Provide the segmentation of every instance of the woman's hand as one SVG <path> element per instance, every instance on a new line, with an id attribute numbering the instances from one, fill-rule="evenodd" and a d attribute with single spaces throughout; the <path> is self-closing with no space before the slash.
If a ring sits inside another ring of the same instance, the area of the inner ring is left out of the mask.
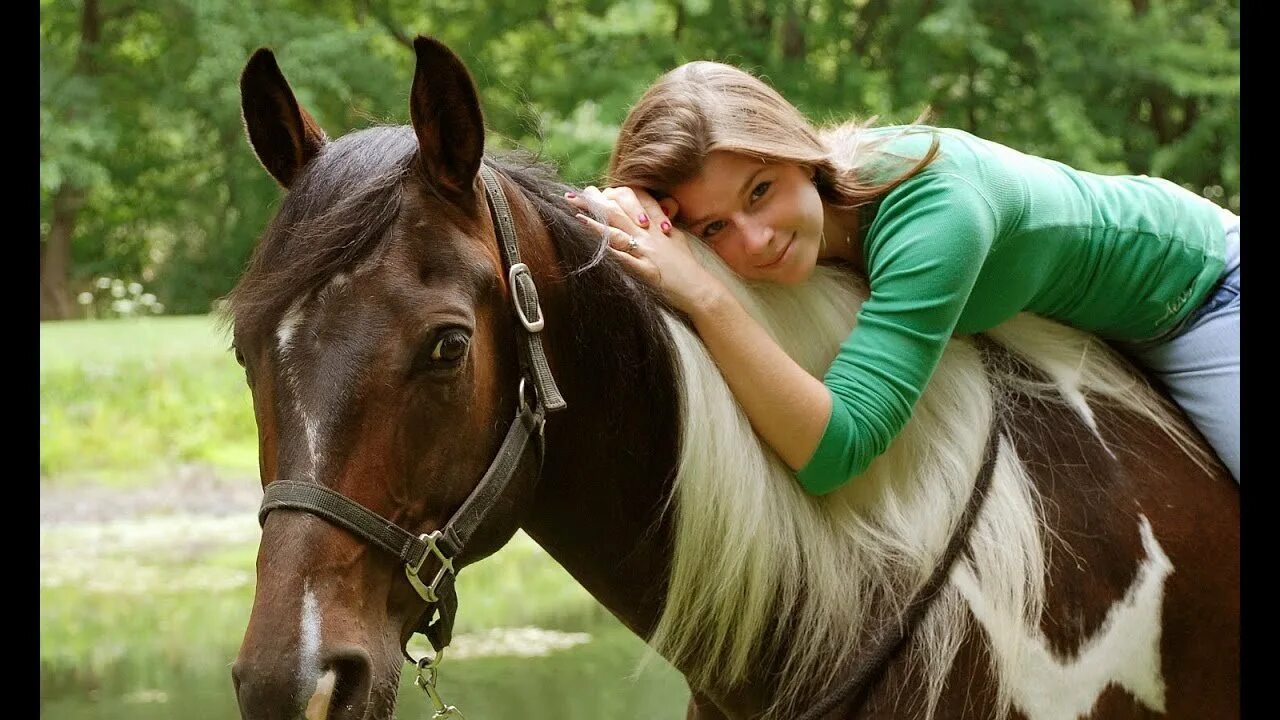
<path id="1" fill-rule="evenodd" d="M 607 188 L 603 191 L 589 185 L 581 195 L 566 194 L 567 201 L 586 212 L 590 212 L 593 205 L 606 209 L 608 225 L 602 224 L 584 214 L 577 215 L 579 221 L 607 236 L 610 251 L 629 273 L 658 290 L 671 305 L 691 316 L 723 289 L 718 281 L 699 264 L 689 247 L 692 237 L 672 225 L 670 218 L 678 212 L 678 204 L 668 197 L 660 203 L 644 190 L 625 187 Z"/>

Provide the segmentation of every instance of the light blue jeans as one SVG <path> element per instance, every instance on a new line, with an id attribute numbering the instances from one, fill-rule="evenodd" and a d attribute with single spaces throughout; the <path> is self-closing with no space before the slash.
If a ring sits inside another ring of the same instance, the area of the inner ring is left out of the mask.
<path id="1" fill-rule="evenodd" d="M 1215 450 L 1236 481 L 1240 483 L 1240 286 L 1239 217 L 1223 209 L 1222 216 L 1226 239 L 1225 266 L 1218 284 L 1201 305 L 1169 334 L 1156 340 L 1139 343 L 1119 343 L 1120 349 L 1135 361 L 1152 372 Z"/>

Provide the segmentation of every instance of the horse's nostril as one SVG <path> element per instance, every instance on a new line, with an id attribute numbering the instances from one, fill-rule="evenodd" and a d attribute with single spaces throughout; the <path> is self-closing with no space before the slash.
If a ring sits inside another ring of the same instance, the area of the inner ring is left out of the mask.
<path id="1" fill-rule="evenodd" d="M 323 657 L 323 669 L 336 675 L 330 697 L 328 717 L 333 720 L 363 717 L 369 700 L 372 683 L 372 661 L 367 651 L 357 646 L 344 646 L 327 651 Z M 323 692 L 322 688 L 318 687 L 316 692 Z"/>
<path id="2" fill-rule="evenodd" d="M 231 674 L 241 718 L 299 718 L 297 667 L 266 666 L 249 661 L 238 660 L 232 665 Z"/>

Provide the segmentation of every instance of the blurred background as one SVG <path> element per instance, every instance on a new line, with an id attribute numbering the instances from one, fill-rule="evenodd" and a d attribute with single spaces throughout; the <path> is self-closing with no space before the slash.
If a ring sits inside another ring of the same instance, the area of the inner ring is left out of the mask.
<path id="1" fill-rule="evenodd" d="M 567 182 L 597 183 L 626 109 L 658 74 L 688 59 L 717 59 L 760 73 L 818 124 L 878 115 L 881 122 L 907 122 L 931 108 L 932 120 L 1089 171 L 1163 176 L 1239 213 L 1240 2 L 1217 0 L 527 0 L 454 1 L 40 0 L 40 260 L 41 714 L 53 718 L 237 718 L 229 671 L 250 613 L 258 532 L 256 438 L 248 389 L 209 312 L 234 283 L 282 196 L 245 141 L 239 107 L 238 75 L 254 48 L 271 47 L 300 100 L 333 138 L 369 124 L 406 124 L 415 33 L 438 36 L 464 59 L 477 82 L 493 149 L 521 147 L 557 164 Z M 661 659 L 639 667 L 645 649 L 526 536 L 519 533 L 507 548 L 461 575 L 456 650 L 441 670 L 441 694 L 473 718 L 682 718 L 688 689 Z M 398 717 L 429 717 L 426 703 L 406 674 Z"/>

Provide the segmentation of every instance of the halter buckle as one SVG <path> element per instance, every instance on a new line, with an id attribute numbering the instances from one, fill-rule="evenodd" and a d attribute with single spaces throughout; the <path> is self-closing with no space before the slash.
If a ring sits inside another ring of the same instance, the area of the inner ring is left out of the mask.
<path id="1" fill-rule="evenodd" d="M 405 573 L 410 583 L 422 598 L 429 603 L 439 602 L 439 598 L 436 591 L 446 572 L 450 574 L 456 574 L 451 558 L 445 555 L 437 543 L 442 534 L 439 530 L 420 535 L 419 539 L 427 545 L 427 550 L 416 564 L 405 564 Z M 419 576 L 422 566 L 429 555 L 435 555 L 441 563 L 441 568 L 436 574 L 429 586 L 423 584 Z"/>
<path id="2" fill-rule="evenodd" d="M 523 263 L 514 263 L 508 271 L 509 284 L 512 294 L 512 300 L 519 319 L 527 331 L 534 333 L 541 331 L 546 325 L 541 307 L 536 295 L 536 285 L 534 292 L 534 306 L 536 310 L 536 319 L 531 321 L 525 312 L 522 300 L 524 287 L 516 278 L 526 275 L 533 287 L 533 277 L 527 265 Z"/>

